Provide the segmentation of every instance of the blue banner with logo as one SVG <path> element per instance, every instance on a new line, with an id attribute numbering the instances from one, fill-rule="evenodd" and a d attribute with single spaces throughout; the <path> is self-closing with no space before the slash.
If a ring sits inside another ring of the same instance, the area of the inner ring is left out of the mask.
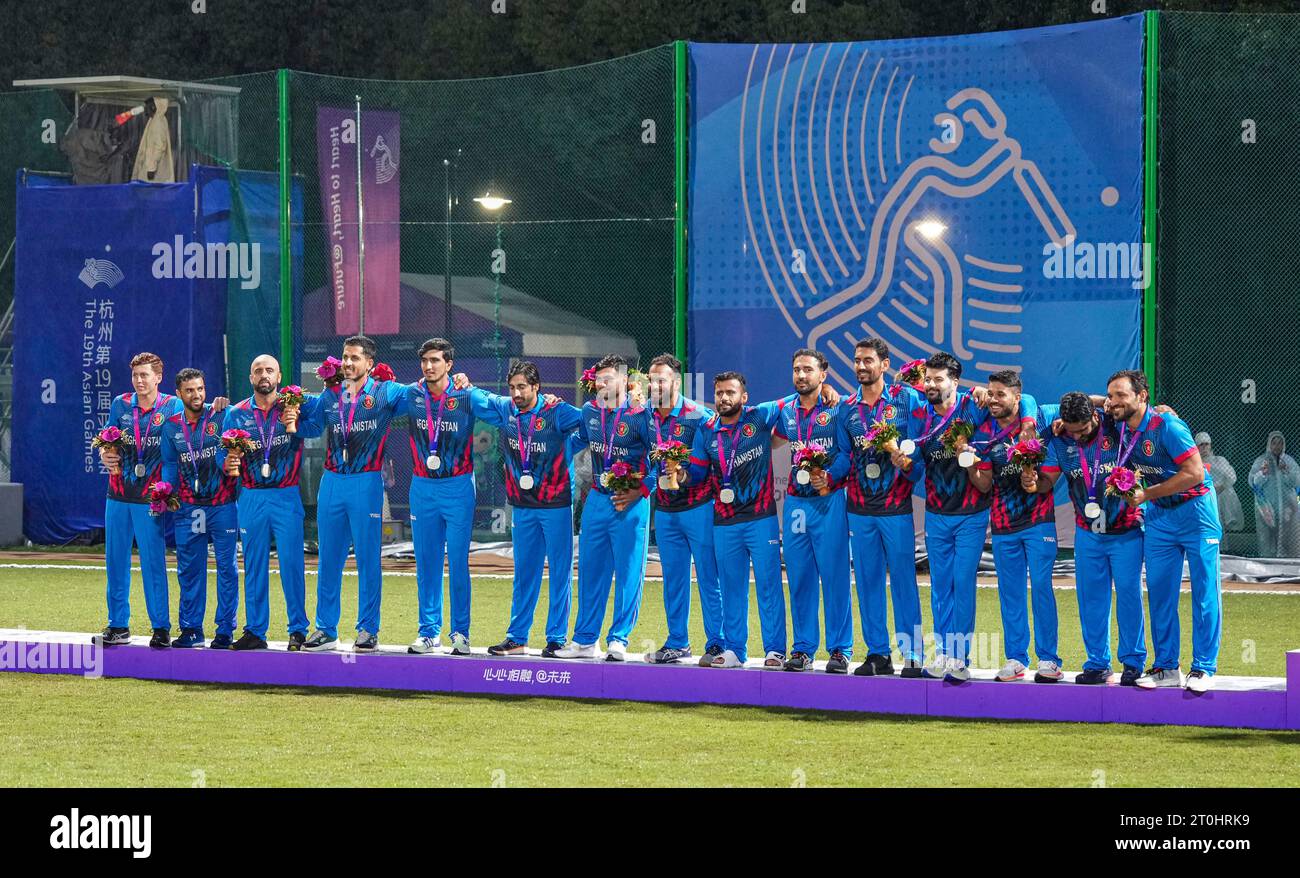
<path id="1" fill-rule="evenodd" d="M 51 187 L 25 184 L 20 172 L 17 196 L 17 230 L 15 251 L 14 404 L 11 432 L 12 478 L 24 485 L 24 530 L 33 542 L 59 544 L 103 526 L 107 477 L 89 443 L 105 420 L 114 395 L 131 392 L 129 360 L 142 350 L 157 354 L 165 362 L 161 391 L 174 393 L 176 372 L 188 365 L 204 370 L 209 399 L 224 393 L 223 347 L 227 289 L 253 291 L 267 268 L 249 245 L 205 239 L 194 183 Z"/>
<path id="2" fill-rule="evenodd" d="M 871 335 L 888 341 L 893 368 L 936 351 L 952 351 L 963 365 L 963 383 L 980 382 L 1004 367 L 1022 371 L 1026 390 L 1047 401 L 1072 388 L 1101 392 L 1110 372 L 1139 365 L 1143 287 L 1148 263 L 1142 244 L 1143 33 L 1140 15 L 1092 23 L 979 35 L 879 42 L 802 45 L 690 45 L 691 102 L 689 252 L 691 370 L 706 377 L 729 368 L 746 372 L 752 400 L 790 393 L 789 355 L 797 348 L 812 347 L 828 356 L 834 384 L 854 388 L 854 341 Z M 695 395 L 709 400 L 712 384 Z"/>

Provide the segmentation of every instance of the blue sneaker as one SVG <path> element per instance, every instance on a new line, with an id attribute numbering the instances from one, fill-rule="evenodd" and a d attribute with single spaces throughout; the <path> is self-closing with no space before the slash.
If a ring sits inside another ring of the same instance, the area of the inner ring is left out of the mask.
<path id="1" fill-rule="evenodd" d="M 205 642 L 205 637 L 201 629 L 186 628 L 182 630 L 181 634 L 172 644 L 173 648 L 195 648 L 202 647 Z"/>
<path id="2" fill-rule="evenodd" d="M 217 633 L 209 644 L 209 648 L 214 649 L 229 649 L 232 644 L 232 638 L 231 634 Z"/>

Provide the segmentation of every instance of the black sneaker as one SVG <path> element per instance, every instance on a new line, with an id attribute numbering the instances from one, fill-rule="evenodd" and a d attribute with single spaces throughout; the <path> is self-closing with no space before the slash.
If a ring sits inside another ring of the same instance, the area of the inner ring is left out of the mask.
<path id="1" fill-rule="evenodd" d="M 721 655 L 725 651 L 721 645 L 715 644 L 707 648 L 698 661 L 698 666 L 703 667 L 712 667 L 714 658 Z"/>
<path id="2" fill-rule="evenodd" d="M 520 655 L 526 654 L 526 644 L 515 641 L 507 636 L 501 643 L 488 647 L 488 654 L 495 656 Z"/>
<path id="3" fill-rule="evenodd" d="M 565 642 L 548 641 L 541 652 L 541 656 L 545 658 L 557 658 L 556 653 L 565 647 Z"/>
<path id="4" fill-rule="evenodd" d="M 864 676 L 893 675 L 895 671 L 890 657 L 878 654 L 869 654 L 862 665 L 855 669 L 854 674 L 858 676 Z M 920 667 L 917 663 L 915 676 L 919 676 Z"/>
<path id="5" fill-rule="evenodd" d="M 922 678 L 923 674 L 923 666 L 921 662 L 915 659 L 906 659 L 900 673 L 900 678 Z"/>
<path id="6" fill-rule="evenodd" d="M 359 630 L 353 645 L 353 652 L 376 652 L 378 645 L 377 634 L 371 633 L 364 630 Z"/>
<path id="7" fill-rule="evenodd" d="M 302 651 L 306 638 L 305 633 L 296 631 L 290 633 L 286 650 L 290 652 Z"/>
<path id="8" fill-rule="evenodd" d="M 169 629 L 163 628 L 155 628 L 149 643 L 149 647 L 158 649 L 165 648 L 170 648 L 171 644 Z"/>
<path id="9" fill-rule="evenodd" d="M 122 627 L 110 627 L 103 628 L 101 635 L 103 646 L 122 645 L 130 644 L 130 633 L 128 628 Z"/>
<path id="10" fill-rule="evenodd" d="M 173 648 L 195 648 L 203 646 L 205 639 L 201 629 L 186 628 L 181 630 L 181 634 L 172 644 Z"/>
<path id="11" fill-rule="evenodd" d="M 843 652 L 836 650 L 830 654 L 825 669 L 826 673 L 837 674 L 847 674 L 849 663 L 848 659 Z"/>
<path id="12" fill-rule="evenodd" d="M 814 666 L 812 657 L 804 652 L 797 651 L 792 653 L 789 659 L 787 659 L 784 665 L 784 670 L 789 671 L 812 671 Z"/>
<path id="13" fill-rule="evenodd" d="M 1076 676 L 1074 682 L 1081 685 L 1104 685 L 1108 683 L 1111 676 L 1111 672 L 1110 668 L 1102 668 L 1098 669 L 1086 669 Z"/>
<path id="14" fill-rule="evenodd" d="M 1120 686 L 1136 687 L 1136 682 L 1143 674 L 1143 669 L 1140 667 L 1128 666 L 1124 666 L 1120 679 Z"/>
<path id="15" fill-rule="evenodd" d="M 689 648 L 674 648 L 662 647 L 646 656 L 647 662 L 655 664 L 668 664 L 677 663 L 683 659 L 693 657 Z"/>
<path id="16" fill-rule="evenodd" d="M 230 649 L 239 651 L 250 650 L 262 650 L 267 649 L 267 642 L 262 638 L 246 630 L 242 636 L 231 645 Z"/>
<path id="17" fill-rule="evenodd" d="M 232 638 L 230 634 L 222 633 L 217 633 L 209 644 L 209 649 L 229 649 L 232 645 Z"/>

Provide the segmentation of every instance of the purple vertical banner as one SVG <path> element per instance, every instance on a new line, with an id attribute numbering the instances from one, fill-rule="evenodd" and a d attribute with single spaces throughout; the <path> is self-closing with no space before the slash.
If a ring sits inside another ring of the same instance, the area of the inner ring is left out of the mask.
<path id="1" fill-rule="evenodd" d="M 339 336 L 363 332 L 372 336 L 398 333 L 400 306 L 400 115 L 394 111 L 362 110 L 360 132 L 353 108 L 319 107 L 317 117 L 318 165 L 323 214 L 327 235 L 328 279 L 335 311 L 335 331 Z M 357 221 L 364 206 L 364 285 L 359 282 L 362 260 Z M 358 142 L 360 140 L 361 204 L 357 200 Z"/>

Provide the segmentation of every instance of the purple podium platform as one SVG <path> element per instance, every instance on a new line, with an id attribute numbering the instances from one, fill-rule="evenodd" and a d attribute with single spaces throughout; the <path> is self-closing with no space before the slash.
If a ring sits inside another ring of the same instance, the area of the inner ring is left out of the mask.
<path id="1" fill-rule="evenodd" d="M 658 702 L 687 702 L 834 711 L 984 719 L 1189 725 L 1300 731 L 1300 649 L 1287 654 L 1287 678 L 1219 676 L 1215 690 L 1199 695 L 1182 689 L 1140 690 L 1131 687 L 993 682 L 992 671 L 976 671 L 976 679 L 960 685 L 931 680 L 830 675 L 820 671 L 797 673 L 764 671 L 754 667 L 723 671 L 689 665 L 655 666 L 640 662 L 568 661 L 527 657 L 491 657 L 481 650 L 468 657 L 406 655 L 404 647 L 384 646 L 375 655 L 349 652 L 290 653 L 279 643 L 264 651 L 149 650 L 146 637 L 136 637 L 130 645 L 101 648 L 85 633 L 0 629 L 0 670 L 186 682 L 394 690 Z"/>

